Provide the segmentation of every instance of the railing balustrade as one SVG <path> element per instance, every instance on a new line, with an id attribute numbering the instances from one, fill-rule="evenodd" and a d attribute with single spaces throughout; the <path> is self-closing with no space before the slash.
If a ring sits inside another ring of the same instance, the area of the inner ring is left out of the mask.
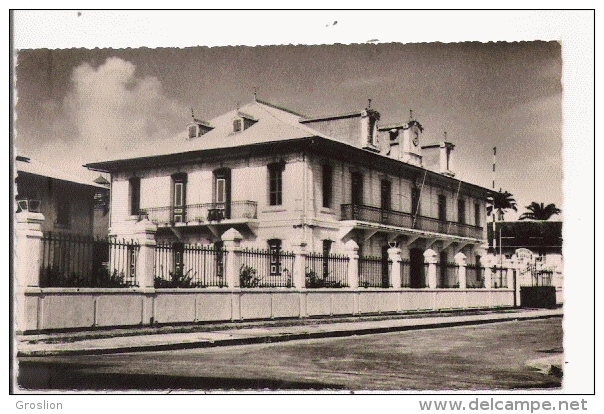
<path id="1" fill-rule="evenodd" d="M 224 273 L 224 264 L 227 253 L 224 249 L 208 245 L 203 245 L 175 243 L 159 243 L 155 247 L 154 276 L 155 288 L 181 288 L 226 287 L 226 281 Z"/>
<path id="2" fill-rule="evenodd" d="M 252 220 L 257 218 L 257 202 L 248 200 L 244 201 L 234 201 L 230 203 L 230 207 L 228 210 L 225 203 L 208 203 L 188 204 L 184 209 L 185 213 L 185 217 L 182 221 L 187 223 L 196 222 L 204 223 L 205 222 L 218 222 L 229 219 L 247 219 Z M 173 218 L 173 207 L 168 206 L 162 207 L 154 207 L 144 208 L 139 211 L 139 216 L 144 216 L 157 225 L 174 225 Z"/>
<path id="3" fill-rule="evenodd" d="M 358 261 L 359 265 L 359 287 L 390 287 L 390 274 L 392 263 L 390 260 L 375 256 L 370 256 L 366 257 L 359 257 Z"/>
<path id="4" fill-rule="evenodd" d="M 484 280 L 485 268 L 480 266 L 472 265 L 466 265 L 466 288 L 484 288 Z"/>
<path id="5" fill-rule="evenodd" d="M 459 266 L 454 263 L 436 263 L 436 271 L 438 283 L 439 288 L 459 288 Z"/>
<path id="6" fill-rule="evenodd" d="M 241 252 L 241 265 L 239 277 L 240 279 L 240 287 L 244 288 L 249 287 L 293 287 L 293 270 L 295 254 L 279 250 L 261 249 L 243 249 Z"/>
<path id="7" fill-rule="evenodd" d="M 136 265 L 139 251 L 139 244 L 129 240 L 113 238 L 102 238 L 62 233 L 44 232 L 42 239 L 42 244 L 40 278 L 40 287 L 129 287 L 138 286 Z"/>
<path id="8" fill-rule="evenodd" d="M 452 221 L 445 221 L 423 216 L 413 216 L 412 214 L 398 211 L 388 210 L 370 206 L 349 204 L 341 204 L 341 220 L 354 220 L 385 224 L 394 226 L 427 231 L 445 234 L 450 234 L 463 237 L 469 237 L 478 239 L 482 239 L 483 229 L 479 227 Z"/>
<path id="9" fill-rule="evenodd" d="M 350 260 L 348 256 L 333 254 L 325 255 L 321 253 L 309 253 L 306 257 L 306 269 L 305 280 L 307 288 L 322 288 L 320 287 L 333 288 L 348 287 L 348 266 Z"/>

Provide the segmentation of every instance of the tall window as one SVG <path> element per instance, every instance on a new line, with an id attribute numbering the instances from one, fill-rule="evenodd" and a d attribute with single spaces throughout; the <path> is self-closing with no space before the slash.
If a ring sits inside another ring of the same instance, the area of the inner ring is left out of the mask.
<path id="1" fill-rule="evenodd" d="M 359 172 L 351 172 L 351 203 L 354 205 L 363 205 L 363 175 Z"/>
<path id="2" fill-rule="evenodd" d="M 56 225 L 63 227 L 68 227 L 70 223 L 70 198 L 66 196 L 62 196 L 64 197 L 59 197 L 57 204 L 57 212 Z"/>
<path id="3" fill-rule="evenodd" d="M 140 208 L 140 178 L 134 177 L 129 180 L 130 205 L 130 215 L 138 215 Z"/>
<path id="4" fill-rule="evenodd" d="M 325 208 L 332 208 L 333 181 L 333 170 L 331 166 L 327 164 L 322 166 L 322 206 Z"/>
<path id="5" fill-rule="evenodd" d="M 465 214 L 465 200 L 459 199 L 458 202 L 458 221 L 460 224 L 464 224 L 466 223 Z"/>
<path id="6" fill-rule="evenodd" d="M 268 165 L 269 179 L 269 205 L 273 206 L 282 205 L 282 174 L 284 167 L 284 163 L 276 163 Z"/>
<path id="7" fill-rule="evenodd" d="M 413 215 L 419 214 L 420 213 L 419 209 L 420 205 L 420 188 L 414 186 L 411 190 L 411 201 L 412 205 L 411 210 Z"/>
<path id="8" fill-rule="evenodd" d="M 180 173 L 172 175 L 172 200 L 173 222 L 177 223 L 186 221 L 186 191 L 187 177 L 186 173 Z"/>
<path id="9" fill-rule="evenodd" d="M 474 209 L 475 217 L 475 226 L 480 226 L 481 222 L 480 205 L 480 203 L 475 203 L 475 211 Z"/>
<path id="10" fill-rule="evenodd" d="M 280 239 L 272 239 L 268 240 L 270 255 L 270 275 L 272 276 L 281 275 L 281 258 L 280 260 L 281 246 L 282 244 Z"/>
<path id="11" fill-rule="evenodd" d="M 446 196 L 444 195 L 439 195 L 438 198 L 438 219 L 442 221 L 446 221 L 447 220 L 446 207 Z"/>

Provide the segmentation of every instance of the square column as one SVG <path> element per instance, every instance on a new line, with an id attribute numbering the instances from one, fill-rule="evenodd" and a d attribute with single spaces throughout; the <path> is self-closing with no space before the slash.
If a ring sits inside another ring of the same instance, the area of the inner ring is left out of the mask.
<path id="1" fill-rule="evenodd" d="M 387 252 L 390 260 L 392 261 L 391 274 L 390 273 L 392 288 L 400 288 L 402 283 L 401 274 L 401 268 L 400 264 L 402 259 L 401 258 L 401 249 L 397 247 L 392 247 L 394 248 L 389 248 Z"/>
<path id="2" fill-rule="evenodd" d="M 458 266 L 458 273 L 459 289 L 467 289 L 467 280 L 466 273 L 467 259 L 466 255 L 459 251 L 454 258 L 455 262 Z"/>
<path id="3" fill-rule="evenodd" d="M 437 255 L 435 251 L 431 249 L 429 249 L 424 252 L 424 262 L 428 264 L 428 287 L 432 289 L 437 288 L 437 273 L 436 271 Z"/>
<path id="4" fill-rule="evenodd" d="M 227 287 L 232 288 L 240 287 L 240 276 L 239 276 L 241 264 L 241 250 L 240 243 L 243 238 L 241 234 L 234 228 L 231 228 L 223 234 L 221 238 L 224 243 L 224 247 L 226 252 L 225 267 L 224 271 Z"/>
<path id="5" fill-rule="evenodd" d="M 134 240 L 139 244 L 139 250 L 136 265 L 136 274 L 139 286 L 142 289 L 154 288 L 154 281 L 155 277 L 154 270 L 155 248 L 156 244 L 155 236 L 157 231 L 157 226 L 146 218 L 145 219 L 136 223 L 134 227 Z"/>
<path id="6" fill-rule="evenodd" d="M 354 289 L 358 288 L 359 275 L 358 274 L 358 263 L 359 257 L 358 253 L 359 247 L 357 243 L 353 240 L 349 240 L 344 246 L 348 255 L 349 259 L 348 266 L 348 284 L 349 288 Z"/>
<path id="7" fill-rule="evenodd" d="M 496 257 L 492 255 L 486 255 L 481 258 L 481 264 L 485 267 L 484 278 L 484 288 L 488 289 L 492 288 L 492 269 L 496 262 Z"/>
<path id="8" fill-rule="evenodd" d="M 306 243 L 302 242 L 299 246 L 296 246 L 295 253 L 293 269 L 293 284 L 296 289 L 301 289 L 306 287 L 306 259 L 307 255 L 306 248 Z"/>

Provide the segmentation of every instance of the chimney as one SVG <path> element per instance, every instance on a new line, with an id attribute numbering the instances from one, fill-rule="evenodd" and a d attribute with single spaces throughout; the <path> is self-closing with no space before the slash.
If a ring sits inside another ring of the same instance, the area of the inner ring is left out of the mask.
<path id="1" fill-rule="evenodd" d="M 455 145 L 450 142 L 446 141 L 441 141 L 439 144 L 440 153 L 439 154 L 439 159 L 440 173 L 454 178 L 455 174 L 453 171 L 452 164 L 452 152 L 455 146 Z"/>
<path id="2" fill-rule="evenodd" d="M 371 99 L 368 99 L 368 106 L 361 114 L 361 130 L 360 143 L 362 148 L 377 152 L 379 152 L 379 148 L 377 147 L 378 123 L 380 116 L 379 112 L 371 108 Z"/>

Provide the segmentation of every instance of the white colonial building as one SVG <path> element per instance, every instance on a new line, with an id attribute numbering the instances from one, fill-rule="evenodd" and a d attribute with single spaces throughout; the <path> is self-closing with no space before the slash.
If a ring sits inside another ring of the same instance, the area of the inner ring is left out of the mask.
<path id="1" fill-rule="evenodd" d="M 413 119 L 393 125 L 379 125 L 379 112 L 369 108 L 357 112 L 314 118 L 309 118 L 267 102 L 256 100 L 207 122 L 194 118 L 181 138 L 151 144 L 134 153 L 114 159 L 87 164 L 88 168 L 111 173 L 111 201 L 110 234 L 127 238 L 143 215 L 158 226 L 157 240 L 218 245 L 225 231 L 233 227 L 243 236 L 242 247 L 294 250 L 302 244 L 310 252 L 343 252 L 346 242 L 355 240 L 361 256 L 382 256 L 386 262 L 388 247 L 399 246 L 403 258 L 410 260 L 411 286 L 421 287 L 424 283 L 424 252 L 429 249 L 437 252 L 439 263 L 453 262 L 455 255 L 462 251 L 471 265 L 483 257 L 486 240 L 486 204 L 488 189 L 455 179 L 451 166 L 452 143 L 443 141 L 434 145 L 422 145 L 422 124 Z M 435 170 L 425 168 L 423 158 L 435 154 L 438 164 Z"/>

